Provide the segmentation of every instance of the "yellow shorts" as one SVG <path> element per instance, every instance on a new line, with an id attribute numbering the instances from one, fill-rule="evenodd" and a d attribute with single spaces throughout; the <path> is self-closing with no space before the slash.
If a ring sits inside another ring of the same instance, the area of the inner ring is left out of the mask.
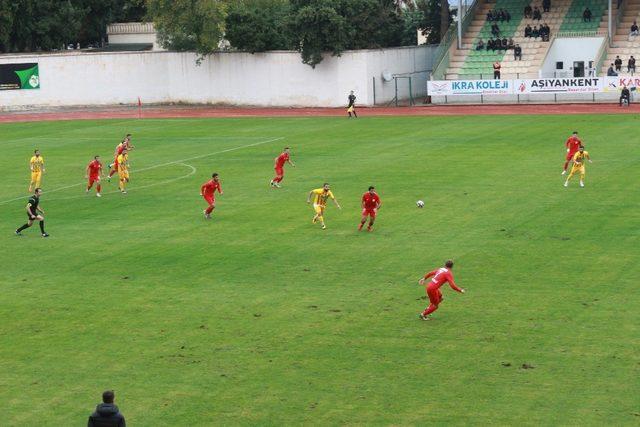
<path id="1" fill-rule="evenodd" d="M 129 180 L 129 172 L 127 171 L 118 171 L 118 175 L 120 180 Z"/>
<path id="2" fill-rule="evenodd" d="M 348 112 L 353 112 L 354 110 L 354 106 L 352 106 L 348 108 L 347 111 Z"/>
<path id="3" fill-rule="evenodd" d="M 571 170 L 570 174 L 576 174 L 580 173 L 581 175 L 585 175 L 585 166 L 578 166 L 580 167 L 573 166 Z"/>
<path id="4" fill-rule="evenodd" d="M 315 202 L 313 206 L 315 211 L 318 214 L 322 214 L 325 208 L 325 205 L 315 204 Z"/>
<path id="5" fill-rule="evenodd" d="M 31 172 L 31 182 L 39 183 L 41 180 L 42 172 Z"/>

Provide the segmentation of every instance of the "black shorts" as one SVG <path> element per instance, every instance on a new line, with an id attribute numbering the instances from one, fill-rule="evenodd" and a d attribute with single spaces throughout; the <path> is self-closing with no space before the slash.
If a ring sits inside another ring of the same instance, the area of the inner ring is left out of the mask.
<path id="1" fill-rule="evenodd" d="M 38 213 L 31 212 L 30 214 L 28 213 L 27 215 L 29 220 L 35 220 L 35 217 L 39 216 L 38 215 Z"/>

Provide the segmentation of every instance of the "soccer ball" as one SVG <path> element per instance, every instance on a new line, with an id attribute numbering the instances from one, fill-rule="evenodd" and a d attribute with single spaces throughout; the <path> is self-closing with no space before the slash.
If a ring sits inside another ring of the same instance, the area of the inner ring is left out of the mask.
<path id="1" fill-rule="evenodd" d="M 416 203 L 417 207 L 419 208 L 423 208 L 425 204 L 424 201 L 420 200 L 419 199 Z"/>

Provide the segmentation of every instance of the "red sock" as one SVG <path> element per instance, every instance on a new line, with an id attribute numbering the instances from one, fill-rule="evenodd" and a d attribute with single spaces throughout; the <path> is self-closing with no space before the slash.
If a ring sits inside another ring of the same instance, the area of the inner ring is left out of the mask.
<path id="1" fill-rule="evenodd" d="M 109 177 L 112 177 L 116 172 L 116 170 L 114 169 L 112 169 L 109 174 Z"/>
<path id="2" fill-rule="evenodd" d="M 569 161 L 566 161 L 564 165 L 564 169 L 562 169 L 566 171 L 568 167 L 569 163 Z"/>
<path id="3" fill-rule="evenodd" d="M 437 310 L 438 306 L 434 305 L 435 304 L 430 304 L 427 308 L 423 313 L 424 316 L 426 316 Z"/>
<path id="4" fill-rule="evenodd" d="M 101 184 L 98 184 L 97 187 L 97 192 L 100 193 L 101 191 Z"/>
<path id="5" fill-rule="evenodd" d="M 211 214 L 211 213 L 214 209 L 214 207 L 213 206 L 209 206 L 206 210 L 206 212 L 205 210 L 206 214 Z"/>
<path id="6" fill-rule="evenodd" d="M 282 181 L 283 177 L 276 177 L 275 179 L 274 177 L 274 182 L 280 183 Z"/>
<path id="7" fill-rule="evenodd" d="M 93 184 L 88 184 L 87 187 L 87 191 L 89 191 L 92 187 Z"/>

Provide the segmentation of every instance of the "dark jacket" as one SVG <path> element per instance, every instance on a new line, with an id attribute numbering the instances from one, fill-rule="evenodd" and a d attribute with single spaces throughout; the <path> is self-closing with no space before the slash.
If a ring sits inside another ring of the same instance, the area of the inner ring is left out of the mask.
<path id="1" fill-rule="evenodd" d="M 120 413 L 118 407 L 114 404 L 100 403 L 102 404 L 97 405 L 96 410 L 89 418 L 88 423 L 88 427 L 126 427 L 125 417 Z"/>

